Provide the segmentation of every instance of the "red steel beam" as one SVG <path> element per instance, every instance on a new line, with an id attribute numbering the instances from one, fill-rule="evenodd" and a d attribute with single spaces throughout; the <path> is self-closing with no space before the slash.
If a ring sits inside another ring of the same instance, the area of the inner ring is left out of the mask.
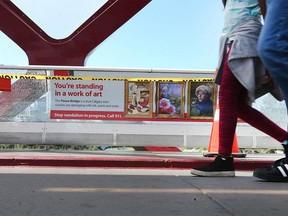
<path id="1" fill-rule="evenodd" d="M 4 33 L 24 50 L 28 57 L 29 63 L 31 65 L 48 65 L 71 66 L 84 66 L 85 60 L 89 53 L 138 12 L 152 0 L 109 0 L 76 30 L 68 37 L 61 39 L 55 39 L 49 36 L 24 13 L 9 0 L 0 0 L 0 30 Z"/>

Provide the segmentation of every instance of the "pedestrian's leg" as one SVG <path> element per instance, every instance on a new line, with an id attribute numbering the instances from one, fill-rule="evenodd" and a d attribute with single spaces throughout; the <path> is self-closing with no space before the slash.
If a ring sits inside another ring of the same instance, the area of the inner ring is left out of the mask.
<path id="1" fill-rule="evenodd" d="M 277 83 L 280 87 L 284 94 L 287 108 L 288 110 L 288 0 L 266 0 L 267 4 L 267 12 L 264 26 L 261 33 L 259 40 L 259 54 L 265 66 L 268 70 L 273 78 Z"/>
<path id="2" fill-rule="evenodd" d="M 267 4 L 267 11 L 264 26 L 261 33 L 259 41 L 259 54 L 265 66 L 268 70 L 273 78 L 279 86 L 283 93 L 285 99 L 287 110 L 288 112 L 288 0 L 266 0 Z M 269 168 L 259 168 L 254 171 L 253 176 L 270 181 L 288 181 L 288 142 L 287 140 L 282 143 L 286 157 L 282 159 L 278 160 Z"/>
<path id="3" fill-rule="evenodd" d="M 231 155 L 236 126 L 237 124 L 238 112 L 237 114 L 238 99 L 241 92 L 245 91 L 245 89 L 236 78 L 233 74 L 228 65 L 228 60 L 229 52 L 225 61 L 222 78 L 220 87 L 219 96 L 220 119 L 219 120 L 219 152 L 218 150 L 219 155 L 227 157 Z"/>
<path id="4" fill-rule="evenodd" d="M 199 176 L 221 176 L 230 177 L 235 176 L 235 171 L 234 166 L 233 157 L 230 157 L 232 150 L 233 141 L 237 122 L 237 99 L 240 93 L 239 88 L 243 88 L 242 86 L 234 76 L 230 69 L 228 65 L 228 60 L 229 52 L 225 60 L 221 83 L 219 95 L 220 116 L 219 135 L 219 154 L 214 161 L 208 164 L 201 167 L 191 169 L 191 174 Z"/>
<path id="5" fill-rule="evenodd" d="M 243 97 L 239 98 L 238 105 L 237 110 L 238 108 L 238 117 L 252 126 L 272 137 L 278 141 L 283 142 L 288 139 L 288 135 L 287 131 L 286 131 L 273 122 L 260 112 L 249 105 L 247 103 L 247 99 L 246 101 L 247 95 L 247 91 L 244 89 L 245 92 L 242 93 Z"/>

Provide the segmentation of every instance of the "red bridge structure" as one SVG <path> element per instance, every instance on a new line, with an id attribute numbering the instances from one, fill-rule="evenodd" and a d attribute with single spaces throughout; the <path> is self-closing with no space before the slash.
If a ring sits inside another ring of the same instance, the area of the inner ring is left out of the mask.
<path id="1" fill-rule="evenodd" d="M 0 30 L 24 50 L 28 57 L 29 65 L 46 65 L 69 66 L 83 66 L 87 55 L 120 27 L 124 24 L 148 4 L 152 0 L 109 0 L 68 37 L 61 39 L 55 39 L 46 34 L 44 30 L 34 23 L 28 16 L 9 0 L 0 0 Z"/>

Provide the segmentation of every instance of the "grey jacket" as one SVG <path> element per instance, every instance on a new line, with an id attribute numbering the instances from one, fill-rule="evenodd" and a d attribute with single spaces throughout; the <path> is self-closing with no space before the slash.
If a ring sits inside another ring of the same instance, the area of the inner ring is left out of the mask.
<path id="1" fill-rule="evenodd" d="M 266 79 L 266 75 L 264 66 L 261 61 L 258 55 L 257 49 L 257 45 L 259 36 L 262 26 L 260 19 L 255 17 L 248 17 L 239 23 L 229 34 L 223 35 L 220 39 L 220 49 L 218 67 L 218 72 L 215 78 L 215 83 L 220 85 L 222 76 L 224 62 L 227 51 L 228 42 L 231 37 L 233 37 L 233 45 L 232 45 L 228 61 L 228 65 L 234 75 L 239 81 L 248 91 L 249 100 L 254 101 L 258 97 L 263 95 L 271 90 L 271 86 L 266 88 L 263 84 Z M 261 92 L 258 92 L 257 88 L 260 88 Z M 274 82 L 272 87 L 274 89 Z"/>

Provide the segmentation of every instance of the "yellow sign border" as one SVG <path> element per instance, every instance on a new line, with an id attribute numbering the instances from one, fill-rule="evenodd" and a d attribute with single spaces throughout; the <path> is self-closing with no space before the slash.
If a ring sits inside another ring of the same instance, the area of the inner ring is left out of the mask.
<path id="1" fill-rule="evenodd" d="M 99 77 L 69 76 L 51 76 L 45 75 L 25 74 L 0 74 L 0 78 L 15 79 L 26 79 L 33 80 L 31 79 L 40 80 L 88 80 L 109 81 L 158 81 L 166 81 L 171 82 L 188 81 L 201 82 L 210 81 L 214 81 L 214 78 L 163 78 L 157 78 L 153 77 L 145 78 L 130 78 L 124 77 L 126 78 L 118 77 Z"/>

